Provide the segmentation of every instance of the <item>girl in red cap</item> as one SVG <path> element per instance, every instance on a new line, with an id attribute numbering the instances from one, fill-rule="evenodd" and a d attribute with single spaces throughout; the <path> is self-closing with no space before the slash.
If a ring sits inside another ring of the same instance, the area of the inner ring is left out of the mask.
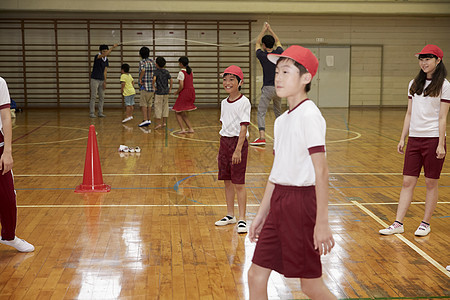
<path id="1" fill-rule="evenodd" d="M 311 51 L 300 46 L 291 46 L 280 55 L 268 54 L 269 60 L 276 64 L 275 86 L 278 97 L 287 98 L 289 110 L 276 119 L 274 127 L 274 162 L 258 212 L 250 227 L 248 238 L 253 242 L 257 241 L 252 263 L 248 273 L 250 299 L 267 299 L 267 283 L 272 269 L 287 277 L 300 278 L 302 290 L 311 299 L 336 299 L 323 282 L 320 255 L 329 253 L 335 244 L 328 221 L 328 169 L 325 152 L 326 123 L 320 111 L 307 94 L 311 86 L 311 81 L 318 68 L 318 61 Z"/>
<path id="2" fill-rule="evenodd" d="M 249 135 L 247 128 L 250 123 L 251 104 L 248 98 L 241 94 L 241 87 L 243 83 L 243 73 L 240 67 L 233 65 L 225 69 L 222 75 L 223 79 L 223 86 L 229 96 L 221 102 L 221 113 L 220 120 L 222 127 L 219 133 L 221 134 L 219 153 L 217 158 L 219 170 L 218 177 L 219 180 L 224 180 L 225 186 L 225 194 L 227 206 L 227 215 L 215 223 L 216 226 L 223 226 L 237 223 L 237 233 L 247 233 L 246 214 L 246 200 L 245 175 L 247 162 L 248 146 L 247 138 Z M 235 194 L 237 194 L 238 205 L 239 209 L 239 222 L 234 215 L 234 202 Z"/>
<path id="3" fill-rule="evenodd" d="M 383 235 L 390 235 L 404 232 L 403 221 L 412 200 L 414 190 L 423 165 L 425 175 L 426 189 L 425 210 L 423 219 L 415 233 L 416 236 L 427 236 L 430 231 L 430 221 L 438 199 L 438 180 L 440 176 L 446 153 L 446 143 L 445 136 L 447 115 L 450 107 L 450 83 L 446 80 L 447 72 L 443 62 L 443 51 L 435 45 L 427 45 L 416 55 L 419 60 L 419 65 L 421 69 L 415 79 L 410 81 L 408 91 L 408 107 L 399 144 L 396 149 L 400 154 L 404 154 L 405 137 L 409 134 L 404 161 L 403 176 L 403 184 L 400 194 L 395 223 L 387 228 L 379 231 Z"/>

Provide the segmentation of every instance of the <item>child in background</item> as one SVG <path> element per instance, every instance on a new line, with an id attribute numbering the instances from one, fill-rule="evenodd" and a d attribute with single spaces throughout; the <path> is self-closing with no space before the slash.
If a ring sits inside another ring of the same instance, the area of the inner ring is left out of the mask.
<path id="1" fill-rule="evenodd" d="M 139 74 L 140 96 L 140 105 L 143 115 L 143 121 L 137 126 L 142 127 L 148 127 L 151 123 L 151 108 L 153 103 L 154 93 L 154 87 L 152 84 L 153 77 L 153 73 L 156 69 L 155 64 L 150 57 L 150 49 L 144 46 L 140 48 L 139 54 L 142 59 L 139 63 Z"/>
<path id="2" fill-rule="evenodd" d="M 120 78 L 122 95 L 124 96 L 124 100 L 126 107 L 126 118 L 121 123 L 125 123 L 133 119 L 133 115 L 132 117 L 135 102 L 134 101 L 135 95 L 136 93 L 134 87 L 134 81 L 133 77 L 129 73 L 130 66 L 127 64 L 122 64 L 121 69 L 121 74 L 122 74 Z"/>
<path id="3" fill-rule="evenodd" d="M 173 82 L 169 70 L 165 69 L 166 61 L 163 57 L 156 57 L 156 66 L 157 68 L 154 73 L 153 82 L 153 86 L 155 86 L 155 103 L 154 101 L 155 116 L 157 125 L 154 129 L 158 129 L 166 126 L 169 113 L 169 107 L 168 103 L 169 95 L 172 89 Z"/>
<path id="4" fill-rule="evenodd" d="M 178 90 L 174 93 L 178 96 L 174 105 L 173 109 L 176 113 L 177 122 L 182 130 L 177 133 L 181 134 L 190 133 L 194 133 L 194 129 L 192 127 L 187 115 L 187 111 L 191 111 L 197 108 L 194 104 L 195 98 L 195 90 L 193 84 L 193 75 L 192 70 L 189 65 L 189 59 L 185 56 L 179 57 L 179 65 L 181 68 L 177 78 L 179 81 L 179 85 Z M 185 125 L 187 126 L 188 130 L 185 130 Z"/>
<path id="5" fill-rule="evenodd" d="M 281 54 L 268 54 L 269 60 L 276 64 L 275 86 L 278 97 L 287 98 L 289 109 L 274 121 L 274 162 L 258 212 L 250 227 L 248 238 L 253 242 L 257 241 L 252 264 L 248 273 L 250 299 L 256 300 L 267 299 L 267 284 L 271 271 L 275 270 L 287 277 L 300 278 L 302 291 L 311 299 L 336 299 L 323 282 L 320 255 L 329 253 L 335 244 L 328 221 L 328 169 L 325 150 L 326 123 L 320 111 L 307 94 L 311 86 L 311 81 L 318 68 L 318 60 L 309 49 L 298 46 L 291 46 Z"/>
<path id="6" fill-rule="evenodd" d="M 241 94 L 240 90 L 243 83 L 243 73 L 240 67 L 233 65 L 225 69 L 223 76 L 223 86 L 229 96 L 221 102 L 221 115 L 220 120 L 222 124 L 222 128 L 219 132 L 221 136 L 218 158 L 218 165 L 219 169 L 218 180 L 224 180 L 226 201 L 227 205 L 227 215 L 223 218 L 215 223 L 216 226 L 223 226 L 236 223 L 236 219 L 234 215 L 234 201 L 235 193 L 237 194 L 239 213 L 239 220 L 237 226 L 237 233 L 247 233 L 247 225 L 245 220 L 246 212 L 246 202 L 247 198 L 245 184 L 245 174 L 247 162 L 248 146 L 247 138 L 249 135 L 247 128 L 250 123 L 251 104 L 248 98 Z"/>
<path id="7" fill-rule="evenodd" d="M 404 154 L 403 150 L 406 136 L 409 135 L 404 161 L 403 176 L 403 184 L 401 189 L 395 222 L 387 228 L 378 232 L 383 235 L 390 235 L 404 232 L 403 220 L 412 201 L 414 190 L 423 165 L 425 175 L 426 191 L 424 218 L 415 232 L 415 236 L 426 236 L 430 231 L 430 221 L 438 200 L 438 184 L 446 153 L 446 121 L 450 105 L 450 82 L 446 79 L 447 71 L 443 62 L 443 51 L 435 45 L 426 45 L 421 52 L 416 54 L 419 60 L 419 65 L 421 69 L 415 79 L 410 81 L 408 91 L 408 107 L 399 144 L 396 149 L 400 154 Z"/>

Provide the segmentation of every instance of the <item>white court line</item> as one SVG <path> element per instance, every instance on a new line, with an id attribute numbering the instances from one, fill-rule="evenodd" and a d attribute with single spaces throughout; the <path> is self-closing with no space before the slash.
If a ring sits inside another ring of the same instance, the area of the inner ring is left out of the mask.
<path id="1" fill-rule="evenodd" d="M 443 273 L 448 277 L 450 277 L 450 272 L 447 271 L 446 268 L 438 263 L 432 258 L 422 250 L 403 236 L 400 234 L 396 234 L 394 235 L 406 244 L 424 258 L 437 268 L 437 269 Z M 356 201 L 352 201 L 355 205 L 367 214 L 384 227 L 386 228 L 390 225 L 387 224 L 360 203 Z"/>
<path id="2" fill-rule="evenodd" d="M 92 207 L 226 207 L 226 204 L 108 204 L 86 205 L 82 204 L 78 205 L 67 205 L 61 204 L 63 205 L 17 205 L 17 207 L 24 208 L 69 208 Z M 329 206 L 354 206 L 354 203 L 330 203 Z M 391 203 L 362 203 L 365 205 L 397 205 L 399 202 Z M 261 204 L 247 204 L 247 206 L 252 207 L 259 207 Z M 425 202 L 413 202 L 410 204 L 425 204 Z M 450 202 L 436 202 L 439 204 L 450 204 Z M 238 207 L 238 204 L 235 204 L 235 207 Z M 359 202 L 353 201 L 351 201 L 358 203 L 360 206 Z"/>
<path id="3" fill-rule="evenodd" d="M 206 173 L 202 172 L 203 173 L 141 173 L 119 174 L 103 174 L 103 176 L 195 176 L 193 175 L 200 176 L 217 176 L 216 172 L 210 172 Z M 84 174 L 18 174 L 14 173 L 14 177 L 82 177 Z M 340 175 L 368 176 L 377 176 L 381 175 L 388 176 L 395 176 L 402 175 L 402 173 L 329 173 L 330 176 L 335 175 L 339 176 Z M 246 175 L 251 176 L 262 176 L 269 175 L 269 172 L 262 172 L 260 173 L 246 173 Z M 450 175 L 450 173 L 441 173 L 441 175 Z"/>

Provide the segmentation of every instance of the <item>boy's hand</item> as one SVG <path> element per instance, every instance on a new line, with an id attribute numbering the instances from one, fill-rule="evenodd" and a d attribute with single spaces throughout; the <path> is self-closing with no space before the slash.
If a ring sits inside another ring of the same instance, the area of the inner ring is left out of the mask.
<path id="1" fill-rule="evenodd" d="M 103 89 L 106 89 L 106 85 L 107 85 L 105 80 L 103 83 Z"/>
<path id="2" fill-rule="evenodd" d="M 397 149 L 398 153 L 403 154 L 404 154 L 403 147 L 404 149 L 404 144 L 405 144 L 404 140 L 400 140 L 400 142 L 398 144 Z"/>
<path id="3" fill-rule="evenodd" d="M 4 175 L 10 171 L 12 169 L 13 165 L 13 160 L 12 155 L 4 152 L 0 158 L 0 170 L 2 171 L 2 175 Z"/>
<path id="4" fill-rule="evenodd" d="M 320 255 L 325 255 L 329 253 L 334 246 L 335 244 L 334 238 L 333 238 L 330 226 L 327 223 L 326 225 L 322 224 L 317 224 L 316 222 L 316 225 L 314 229 L 314 247 L 319 250 Z"/>
<path id="5" fill-rule="evenodd" d="M 239 164 L 241 161 L 241 151 L 237 150 L 235 150 L 232 156 L 232 164 Z"/>
<path id="6" fill-rule="evenodd" d="M 443 159 L 445 156 L 446 152 L 444 146 L 438 145 L 437 149 L 436 150 L 436 154 L 438 159 Z"/>
<path id="7" fill-rule="evenodd" d="M 114 44 L 112 48 L 114 48 L 118 47 L 119 44 L 115 43 L 117 44 Z"/>
<path id="8" fill-rule="evenodd" d="M 265 218 L 260 217 L 260 215 L 257 215 L 250 226 L 248 234 L 248 238 L 249 238 L 251 242 L 255 242 L 258 240 L 259 236 L 265 222 Z"/>

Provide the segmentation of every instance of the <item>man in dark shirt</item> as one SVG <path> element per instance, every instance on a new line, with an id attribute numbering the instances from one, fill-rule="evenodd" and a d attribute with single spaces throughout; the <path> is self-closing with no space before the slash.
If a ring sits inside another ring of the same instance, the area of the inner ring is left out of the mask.
<path id="1" fill-rule="evenodd" d="M 276 119 L 281 113 L 281 100 L 277 95 L 274 85 L 275 71 L 275 65 L 267 59 L 268 53 L 280 54 L 284 51 L 278 38 L 267 22 L 263 26 L 262 30 L 259 35 L 256 42 L 256 55 L 260 62 L 263 69 L 263 85 L 261 91 L 261 97 L 259 102 L 257 115 L 258 127 L 260 136 L 249 145 L 262 146 L 266 144 L 265 137 L 265 117 L 270 101 L 273 101 L 273 107 Z M 264 35 L 266 31 L 271 34 Z"/>
<path id="2" fill-rule="evenodd" d="M 100 53 L 96 54 L 94 61 L 90 84 L 91 91 L 90 104 L 90 117 L 95 119 L 95 102 L 98 94 L 99 97 L 98 110 L 98 117 L 106 117 L 103 113 L 104 95 L 104 90 L 106 89 L 107 69 L 109 65 L 107 56 L 111 53 L 112 50 L 118 46 L 118 44 L 114 44 L 111 49 L 106 45 L 100 45 L 99 49 Z"/>

